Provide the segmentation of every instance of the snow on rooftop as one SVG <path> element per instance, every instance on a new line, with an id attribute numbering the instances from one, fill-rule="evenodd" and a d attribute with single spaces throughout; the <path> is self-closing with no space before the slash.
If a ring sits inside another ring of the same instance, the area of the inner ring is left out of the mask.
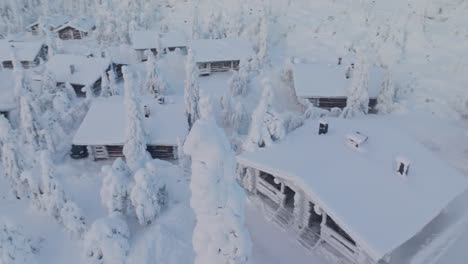
<path id="1" fill-rule="evenodd" d="M 447 204 L 464 191 L 467 187 L 467 181 L 458 171 L 444 163 L 421 145 L 399 130 L 385 119 L 370 116 L 359 119 L 329 119 L 330 127 L 328 134 L 319 136 L 317 132 L 318 123 L 312 122 L 292 133 L 283 141 L 271 147 L 248 153 L 244 153 L 238 156 L 239 163 L 259 169 L 290 181 L 306 192 L 311 199 L 322 208 L 376 260 L 391 252 L 416 234 L 445 208 Z M 346 145 L 344 136 L 351 130 L 358 130 L 368 135 L 369 139 L 364 150 L 357 152 Z M 401 154 L 412 160 L 411 170 L 407 178 L 398 177 L 394 163 L 396 157 Z"/>
<path id="2" fill-rule="evenodd" d="M 46 64 L 46 69 L 54 74 L 57 82 L 68 82 L 72 84 L 85 85 L 91 85 L 99 79 L 104 71 L 107 70 L 110 64 L 109 60 L 105 58 L 89 57 L 75 55 L 61 54 L 57 54 L 52 57 L 49 60 Z M 74 65 L 75 70 L 73 75 L 70 70 L 70 65 Z"/>
<path id="3" fill-rule="evenodd" d="M 14 74 L 13 70 L 5 69 L 0 71 L 0 81 L 1 79 L 0 86 L 0 111 L 9 111 L 17 107 L 14 101 L 14 93 L 15 81 Z"/>
<path id="4" fill-rule="evenodd" d="M 19 61 L 32 61 L 35 59 L 44 43 L 42 41 L 24 42 L 16 42 L 4 40 L 0 40 L 0 61 L 8 61 L 12 60 L 12 47 L 15 49 L 17 57 Z"/>
<path id="5" fill-rule="evenodd" d="M 55 16 L 44 16 L 40 18 L 36 21 L 28 26 L 28 28 L 30 28 L 36 25 L 40 25 L 38 24 L 42 21 L 45 21 L 46 25 L 54 29 L 55 29 L 63 25 L 71 20 L 71 17 L 67 15 L 57 15 Z"/>
<path id="6" fill-rule="evenodd" d="M 166 33 L 160 34 L 156 31 L 135 31 L 132 36 L 132 45 L 133 49 L 148 49 L 157 48 L 157 41 L 159 41 L 159 45 L 163 48 L 174 47 L 183 47 L 187 46 L 187 39 L 183 32 L 179 32 L 173 31 Z"/>
<path id="7" fill-rule="evenodd" d="M 56 29 L 56 31 L 59 31 L 68 27 L 70 27 L 84 32 L 88 32 L 92 31 L 95 27 L 95 22 L 92 18 L 86 17 L 79 17 L 73 19 Z"/>
<path id="8" fill-rule="evenodd" d="M 297 64 L 293 65 L 293 69 L 294 85 L 297 96 L 301 98 L 322 97 L 346 97 L 352 81 L 352 69 L 350 72 L 350 78 L 346 78 L 347 69 L 351 65 L 342 63 L 341 65 L 337 65 L 337 61 L 333 64 L 322 63 L 306 64 Z M 379 67 L 374 66 L 369 68 L 369 97 L 376 97 L 380 90 L 384 75 L 383 70 Z"/>
<path id="9" fill-rule="evenodd" d="M 122 96 L 114 96 L 107 98 L 100 98 L 95 100 L 74 137 L 73 144 L 78 145 L 122 145 L 126 142 L 125 133 L 125 109 Z M 183 140 L 188 130 L 183 108 L 180 104 L 174 104 L 168 103 L 160 105 L 154 97 L 145 96 L 141 98 L 141 108 L 142 114 L 144 105 L 149 105 L 151 113 L 149 118 L 143 118 L 144 128 L 147 138 L 147 143 L 153 145 L 178 145 L 178 139 Z"/>
<path id="10" fill-rule="evenodd" d="M 252 49 L 251 45 L 247 40 L 239 39 L 226 38 L 224 39 L 204 39 L 192 40 L 190 47 L 194 52 L 196 62 L 210 62 L 225 61 L 240 60 L 244 59 L 252 54 Z"/>

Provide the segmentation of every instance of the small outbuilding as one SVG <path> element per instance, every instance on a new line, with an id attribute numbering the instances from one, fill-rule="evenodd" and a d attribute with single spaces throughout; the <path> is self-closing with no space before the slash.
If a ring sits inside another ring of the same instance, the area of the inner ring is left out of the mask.
<path id="1" fill-rule="evenodd" d="M 296 233 L 298 241 L 306 248 L 311 250 L 320 247 L 351 263 L 384 263 L 393 251 L 417 234 L 446 208 L 449 203 L 466 190 L 468 182 L 457 170 L 446 164 L 405 133 L 398 130 L 392 121 L 379 119 L 373 115 L 356 119 L 346 119 L 332 118 L 328 119 L 329 131 L 325 134 L 316 133 L 320 123 L 309 123 L 293 132 L 283 141 L 270 147 L 251 152 L 244 153 L 238 156 L 238 179 L 251 196 L 257 197 L 274 222 L 292 233 Z M 360 131 L 359 140 L 366 141 L 357 151 L 348 145 L 347 139 L 350 131 Z M 411 170 L 407 169 L 409 164 L 411 158 Z"/>
<path id="2" fill-rule="evenodd" d="M 348 91 L 352 81 L 354 69 L 354 63 L 346 64 L 344 59 L 339 58 L 338 63 L 332 65 L 325 63 L 303 64 L 294 64 L 292 68 L 295 92 L 297 97 L 303 99 L 308 99 L 314 106 L 329 110 L 333 108 L 342 108 L 346 107 Z M 384 71 L 380 67 L 374 66 L 369 68 L 369 80 L 368 84 L 369 102 L 369 108 L 372 113 L 377 103 L 377 96 L 381 88 L 384 77 Z"/>
<path id="3" fill-rule="evenodd" d="M 13 69 L 14 65 L 13 60 L 13 54 L 16 54 L 17 58 L 16 58 L 21 64 L 24 69 L 26 69 L 37 66 L 43 61 L 47 61 L 47 51 L 48 47 L 44 43 L 40 41 L 28 42 L 17 42 L 4 40 L 0 40 L 0 61 L 2 64 L 3 68 Z"/>
<path id="4" fill-rule="evenodd" d="M 111 66 L 109 59 L 105 58 L 92 57 L 64 54 L 57 54 L 52 57 L 49 60 L 46 64 L 46 71 L 52 72 L 56 79 L 58 85 L 62 85 L 68 82 L 74 89 L 78 97 L 85 97 L 86 93 L 82 90 L 85 86 L 90 87 L 94 94 L 99 94 L 101 89 L 101 77 L 103 72 L 107 72 Z M 41 76 L 38 76 L 37 80 L 41 80 Z"/>
<path id="5" fill-rule="evenodd" d="M 185 35 L 181 32 L 170 32 L 161 34 L 156 31 L 135 31 L 132 36 L 132 48 L 136 51 L 137 55 L 139 61 L 146 61 L 147 59 L 144 51 L 150 50 L 155 56 L 160 52 L 165 53 L 174 51 L 178 49 L 185 53 L 187 46 L 187 39 Z M 162 49 L 159 52 L 158 49 Z"/>
<path id="6" fill-rule="evenodd" d="M 71 20 L 71 17 L 67 15 L 59 15 L 55 16 L 47 16 L 41 17 L 36 21 L 27 26 L 27 30 L 33 35 L 36 36 L 41 34 L 41 27 L 42 27 L 41 23 L 45 23 L 45 26 L 51 31 L 55 31 L 55 30 Z"/>
<path id="7" fill-rule="evenodd" d="M 252 46 L 248 41 L 241 39 L 224 38 L 226 39 L 204 39 L 192 40 L 190 47 L 194 53 L 195 62 L 198 66 L 200 75 L 208 75 L 214 72 L 220 72 L 239 69 L 240 61 L 248 58 L 252 53 Z"/>
<path id="8" fill-rule="evenodd" d="M 88 17 L 78 17 L 80 18 L 75 18 L 59 27 L 55 30 L 58 34 L 59 38 L 63 40 L 74 40 L 81 39 L 89 35 L 92 31 L 96 29 L 96 26 L 94 20 Z"/>
<path id="9" fill-rule="evenodd" d="M 123 103 L 124 98 L 121 96 L 113 96 L 106 98 L 99 98 L 94 101 L 72 141 L 74 146 L 88 146 L 89 154 L 94 160 L 109 159 L 123 157 L 123 147 L 126 141 L 125 129 L 126 127 L 126 120 L 125 107 Z M 143 119 L 143 125 L 146 136 L 147 150 L 153 158 L 172 160 L 178 158 L 177 149 L 179 143 L 178 140 L 183 141 L 188 130 L 187 124 L 183 109 L 180 104 L 166 103 L 162 104 L 158 99 L 149 96 L 145 96 L 141 98 L 141 111 Z"/>

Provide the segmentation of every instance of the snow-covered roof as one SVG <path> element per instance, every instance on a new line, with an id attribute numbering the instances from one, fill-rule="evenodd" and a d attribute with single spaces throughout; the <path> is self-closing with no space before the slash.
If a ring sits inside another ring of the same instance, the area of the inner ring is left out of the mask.
<path id="1" fill-rule="evenodd" d="M 157 41 L 159 41 L 159 45 L 163 48 L 174 47 L 183 47 L 187 46 L 187 39 L 183 32 L 179 32 L 173 31 L 166 33 L 160 34 L 156 31 L 135 31 L 132 36 L 132 45 L 133 49 L 148 49 L 157 48 Z"/>
<path id="2" fill-rule="evenodd" d="M 68 27 L 70 27 L 84 32 L 88 32 L 92 31 L 95 27 L 95 22 L 92 18 L 86 17 L 78 17 L 80 18 L 75 18 L 56 29 L 56 31 L 59 31 Z"/>
<path id="3" fill-rule="evenodd" d="M 369 116 L 357 119 L 347 119 L 329 118 L 329 134 L 318 135 L 318 123 L 312 122 L 293 132 L 283 141 L 268 148 L 239 155 L 238 162 L 264 171 L 291 182 L 295 186 L 303 190 L 312 200 L 326 211 L 373 259 L 378 260 L 398 247 L 416 234 L 433 219 L 457 196 L 467 188 L 467 180 L 456 170 L 443 162 L 397 127 L 402 125 L 398 121 Z M 359 152 L 347 146 L 345 137 L 349 132 L 358 130 L 370 137 Z M 412 161 L 408 176 L 403 178 L 398 176 L 394 160 L 402 154 Z"/>
<path id="4" fill-rule="evenodd" d="M 57 82 L 68 82 L 72 84 L 85 85 L 91 85 L 100 78 L 102 73 L 108 68 L 110 64 L 109 60 L 105 58 L 89 57 L 65 54 L 56 54 L 47 61 L 46 66 L 46 70 L 51 71 L 54 75 Z M 70 69 L 70 65 L 74 65 L 74 73 L 72 74 Z"/>
<path id="5" fill-rule="evenodd" d="M 247 40 L 239 39 L 226 38 L 224 39 L 204 39 L 192 40 L 190 47 L 194 52 L 195 56 L 195 62 L 210 62 L 225 61 L 240 60 L 244 59 L 252 54 L 252 46 Z"/>
<path id="6" fill-rule="evenodd" d="M 335 64 L 331 65 L 326 63 L 316 63 L 312 64 L 297 64 L 293 65 L 293 75 L 296 94 L 299 98 L 322 97 L 346 97 L 352 81 L 352 76 L 353 70 L 350 71 L 350 75 L 348 79 L 346 77 L 347 68 L 351 66 L 344 63 L 340 65 Z M 380 91 L 384 75 L 383 69 L 377 66 L 369 67 L 369 75 L 368 92 L 370 97 L 376 97 Z"/>
<path id="7" fill-rule="evenodd" d="M 34 26 L 39 25 L 40 22 L 43 21 L 45 22 L 47 26 L 52 27 L 50 28 L 55 29 L 63 25 L 71 20 L 71 17 L 67 15 L 58 15 L 54 16 L 46 16 L 42 17 L 33 23 L 27 26 L 27 28 L 31 28 Z"/>
<path id="8" fill-rule="evenodd" d="M 13 70 L 7 69 L 3 69 L 5 70 L 0 71 L 0 81 L 1 79 L 0 86 L 0 111 L 9 111 L 17 107 L 14 101 L 14 93 L 15 81 L 14 74 Z"/>
<path id="9" fill-rule="evenodd" d="M 44 43 L 42 41 L 26 42 L 15 42 L 4 40 L 0 40 L 0 61 L 8 61 L 12 60 L 12 47 L 14 47 L 17 57 L 19 61 L 32 61 L 35 59 Z"/>
<path id="10" fill-rule="evenodd" d="M 126 140 L 125 134 L 126 120 L 125 109 L 122 96 L 112 96 L 114 97 L 96 99 L 93 103 L 81 125 L 74 137 L 73 144 L 80 145 L 123 145 Z M 178 139 L 183 141 L 188 130 L 183 108 L 180 104 L 165 103 L 160 105 L 155 98 L 147 96 L 141 97 L 141 108 L 142 114 L 144 105 L 150 106 L 150 118 L 143 118 L 144 128 L 147 138 L 147 144 L 156 145 L 178 145 Z"/>

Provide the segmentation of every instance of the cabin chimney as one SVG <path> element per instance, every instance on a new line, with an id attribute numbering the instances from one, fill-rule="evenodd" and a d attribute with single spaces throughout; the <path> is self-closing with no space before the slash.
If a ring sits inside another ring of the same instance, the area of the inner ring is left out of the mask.
<path id="1" fill-rule="evenodd" d="M 319 135 L 323 134 L 327 134 L 328 130 L 328 122 L 327 122 L 323 120 L 319 120 L 319 131 L 318 133 Z"/>
<path id="2" fill-rule="evenodd" d="M 74 74 L 76 69 L 75 66 L 76 65 L 70 64 L 70 73 L 73 74 Z"/>
<path id="3" fill-rule="evenodd" d="M 410 163 L 410 161 L 403 157 L 397 157 L 396 160 L 396 171 L 399 176 L 406 178 L 408 175 Z"/>
<path id="4" fill-rule="evenodd" d="M 144 105 L 144 114 L 145 118 L 149 118 L 150 114 L 150 109 L 148 105 Z"/>
<path id="5" fill-rule="evenodd" d="M 349 67 L 347 67 L 345 75 L 345 78 L 348 79 L 351 77 L 351 68 Z"/>
<path id="6" fill-rule="evenodd" d="M 369 137 L 360 132 L 355 132 L 347 135 L 346 134 L 346 138 L 348 145 L 357 149 L 359 149 L 362 144 L 367 141 L 368 138 Z"/>

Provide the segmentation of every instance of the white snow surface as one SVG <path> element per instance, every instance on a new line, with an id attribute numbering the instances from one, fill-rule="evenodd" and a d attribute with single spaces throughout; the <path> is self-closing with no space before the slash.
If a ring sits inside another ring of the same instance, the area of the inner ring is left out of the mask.
<path id="1" fill-rule="evenodd" d="M 172 31 L 166 33 L 160 34 L 156 31 L 144 30 L 146 31 L 135 31 L 132 36 L 132 45 L 133 49 L 147 49 L 158 48 L 157 40 L 161 48 L 176 47 L 186 47 L 188 42 L 186 36 L 182 32 L 178 32 Z"/>
<path id="2" fill-rule="evenodd" d="M 464 191 L 468 183 L 460 173 L 440 160 L 419 144 L 403 133 L 393 128 L 395 124 L 389 119 L 383 120 L 376 116 L 350 120 L 329 118 L 329 134 L 318 136 L 318 123 L 312 122 L 292 133 L 282 142 L 269 148 L 242 154 L 237 158 L 240 163 L 257 168 L 290 181 L 305 191 L 313 201 L 319 205 L 375 259 L 379 259 L 396 248 L 416 234 L 445 208 L 447 204 Z M 362 132 L 370 137 L 359 150 L 349 147 L 345 142 L 345 135 L 353 130 Z M 403 155 L 413 161 L 406 179 L 400 177 L 396 174 L 395 157 Z"/>
<path id="3" fill-rule="evenodd" d="M 51 71 L 54 75 L 57 82 L 68 82 L 72 84 L 85 85 L 91 85 L 98 80 L 103 72 L 107 70 L 110 65 L 109 60 L 104 58 L 88 57 L 76 55 L 62 54 L 55 54 L 46 64 L 46 70 Z M 71 64 L 75 66 L 75 71 L 72 75 L 70 68 Z"/>
<path id="4" fill-rule="evenodd" d="M 204 39 L 192 40 L 190 44 L 190 48 L 194 51 L 195 57 L 195 62 L 211 62 L 224 61 L 241 60 L 246 58 L 252 55 L 253 50 L 251 44 L 247 40 L 243 39 L 226 38 L 224 39 Z"/>
<path id="5" fill-rule="evenodd" d="M 293 75 L 296 94 L 299 98 L 322 97 L 346 97 L 347 93 L 352 81 L 353 75 L 351 70 L 350 78 L 346 79 L 345 77 L 348 65 L 344 64 L 339 65 L 335 64 L 315 63 L 313 64 L 297 64 L 293 65 Z M 368 91 L 370 97 L 377 97 L 382 85 L 384 73 L 380 67 L 374 66 L 369 68 L 369 82 Z"/>
<path id="6" fill-rule="evenodd" d="M 123 97 L 119 96 L 114 96 L 107 98 L 99 98 L 94 101 L 80 127 L 74 137 L 73 144 L 80 145 L 122 145 L 126 142 L 125 131 L 126 124 L 125 117 L 125 108 L 123 104 Z M 182 105 L 170 102 L 172 98 L 166 98 L 168 102 L 161 105 L 152 97 L 144 95 L 141 99 L 141 110 L 143 113 L 143 106 L 148 105 L 151 111 L 149 118 L 143 118 L 143 123 L 146 136 L 147 144 L 154 145 L 177 145 L 178 139 L 184 139 L 187 131 L 188 131 L 187 124 Z"/>
<path id="7" fill-rule="evenodd" d="M 20 42 L 16 42 L 4 40 L 0 40 L 0 62 L 10 60 L 12 60 L 12 47 L 14 47 L 18 61 L 33 61 L 38 54 L 43 44 L 43 41 Z"/>

